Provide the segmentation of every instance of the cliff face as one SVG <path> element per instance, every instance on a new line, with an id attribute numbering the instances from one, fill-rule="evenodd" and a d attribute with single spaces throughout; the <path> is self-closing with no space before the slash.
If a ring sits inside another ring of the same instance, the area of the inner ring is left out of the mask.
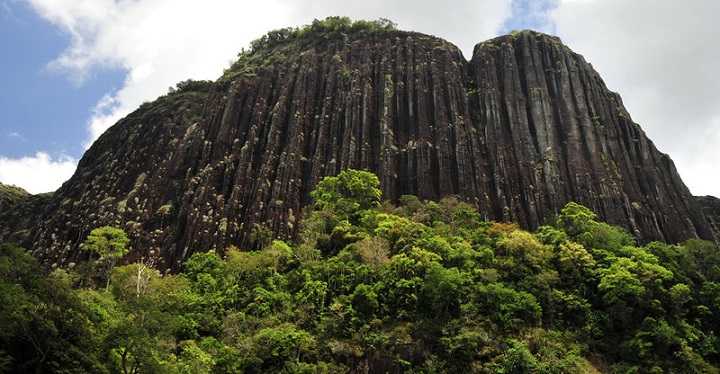
<path id="1" fill-rule="evenodd" d="M 707 220 L 716 238 L 720 238 L 720 199 L 712 196 L 700 196 L 695 198 Z"/>
<path id="2" fill-rule="evenodd" d="M 600 76 L 585 59 L 561 44 L 559 39 L 532 33 L 522 33 L 514 36 L 501 37 L 478 45 L 470 65 L 471 74 L 478 88 L 477 122 L 484 132 L 487 146 L 487 190 L 494 191 L 487 203 L 497 217 L 515 220 L 528 227 L 534 227 L 568 200 L 578 201 L 598 212 L 607 221 L 626 227 L 644 242 L 657 239 L 673 242 L 692 237 L 711 239 L 712 235 L 704 218 L 668 156 L 658 151 L 639 126 L 632 121 L 619 95 L 608 90 Z"/>
<path id="3" fill-rule="evenodd" d="M 549 220 L 567 201 L 577 201 L 597 211 L 602 218 L 629 229 L 644 241 L 659 239 L 673 242 L 695 237 L 714 239 L 709 223 L 678 175 L 670 158 L 659 152 L 625 110 L 618 95 L 609 91 L 591 65 L 551 36 L 527 31 L 478 44 L 469 63 L 457 48 L 444 40 L 416 33 L 389 31 L 381 33 L 350 35 L 310 43 L 286 42 L 246 56 L 219 82 L 174 93 L 142 107 L 107 131 L 84 156 L 74 176 L 53 196 L 28 242 L 48 262 L 66 263 L 81 258 L 77 245 L 92 228 L 105 224 L 122 225 L 131 234 L 136 257 L 154 251 L 165 266 L 175 266 L 192 252 L 234 245 L 249 247 L 252 228 L 263 224 L 282 238 L 290 238 L 298 231 L 297 221 L 314 183 L 345 168 L 370 169 L 379 175 L 386 199 L 394 199 L 405 193 L 433 200 L 452 193 L 476 205 L 488 219 L 515 221 L 531 229 Z"/>
<path id="4" fill-rule="evenodd" d="M 25 242 L 30 238 L 31 230 L 38 222 L 45 208 L 53 194 L 42 194 L 32 195 L 20 188 L 15 186 L 10 186 L 0 183 L 0 241 Z"/>

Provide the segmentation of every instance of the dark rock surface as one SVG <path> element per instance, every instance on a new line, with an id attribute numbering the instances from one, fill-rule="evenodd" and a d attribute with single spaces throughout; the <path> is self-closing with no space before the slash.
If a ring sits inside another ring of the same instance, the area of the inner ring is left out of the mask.
<path id="1" fill-rule="evenodd" d="M 697 196 L 695 198 L 702 210 L 716 238 L 720 238 L 720 199 L 712 196 Z"/>
<path id="2" fill-rule="evenodd" d="M 619 96 L 609 90 L 593 67 L 554 37 L 534 32 L 521 32 L 477 44 L 471 61 L 466 61 L 457 47 L 443 40 L 418 33 L 391 31 L 366 35 L 345 35 L 312 43 L 291 42 L 253 53 L 222 79 L 202 89 L 178 91 L 143 106 L 107 131 L 84 155 L 74 176 L 54 194 L 27 244 L 49 263 L 65 263 L 82 258 L 77 245 L 92 228 L 107 224 L 123 226 L 132 236 L 135 257 L 154 251 L 165 266 L 173 267 L 191 253 L 234 244 L 248 248 L 251 230 L 257 223 L 271 228 L 279 238 L 291 238 L 298 230 L 297 221 L 317 180 L 346 168 L 366 168 L 378 173 L 386 199 L 394 199 L 405 193 L 433 200 L 452 193 L 476 205 L 488 219 L 515 221 L 531 229 L 552 218 L 567 201 L 577 201 L 595 210 L 605 220 L 626 227 L 643 242 L 656 239 L 675 242 L 690 238 L 714 239 L 712 228 L 679 176 L 670 157 L 658 151 L 639 126 L 632 121 Z"/>
<path id="3" fill-rule="evenodd" d="M 11 186 L 0 183 L 0 238 L 3 241 L 18 242 L 25 242 L 29 240 L 32 229 L 39 220 L 43 213 L 45 208 L 52 197 L 51 193 L 32 195 L 17 186 Z"/>
<path id="4" fill-rule="evenodd" d="M 574 53 L 556 38 L 529 32 L 502 37 L 477 45 L 469 68 L 479 91 L 477 123 L 484 133 L 487 146 L 487 169 L 485 186 L 491 193 L 485 209 L 495 212 L 495 217 L 517 221 L 526 227 L 533 227 L 560 208 L 568 200 L 575 200 L 591 208 L 607 221 L 626 227 L 642 241 L 659 240 L 674 242 L 693 237 L 712 239 L 712 234 L 706 221 L 667 155 L 658 151 L 639 126 L 632 121 L 619 95 L 608 90 L 600 76 L 582 56 Z"/>
<path id="5" fill-rule="evenodd" d="M 0 212 L 6 211 L 19 202 L 31 195 L 28 192 L 21 188 L 13 185 L 7 185 L 0 182 Z"/>

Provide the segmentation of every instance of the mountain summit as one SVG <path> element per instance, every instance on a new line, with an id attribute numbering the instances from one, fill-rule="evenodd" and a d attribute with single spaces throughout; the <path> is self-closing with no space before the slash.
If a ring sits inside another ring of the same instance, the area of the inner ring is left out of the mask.
<path id="1" fill-rule="evenodd" d="M 310 27 L 274 31 L 256 41 L 217 82 L 184 82 L 167 95 L 142 106 L 104 133 L 83 157 L 74 176 L 47 200 L 27 229 L 26 242 L 48 263 L 66 264 L 80 259 L 79 244 L 93 228 L 104 225 L 122 226 L 130 234 L 135 256 L 154 254 L 162 266 L 175 267 L 193 252 L 235 245 L 249 249 L 263 232 L 287 239 L 296 235 L 302 208 L 309 202 L 309 192 L 322 177 L 350 168 L 371 170 L 379 176 L 384 196 L 392 200 L 409 193 L 428 200 L 453 195 L 476 206 L 485 218 L 514 222 L 531 229 L 551 220 L 568 201 L 576 201 L 594 210 L 603 219 L 626 228 L 642 241 L 661 240 L 676 242 L 691 238 L 715 239 L 717 234 L 700 207 L 680 178 L 670 157 L 658 151 L 637 123 L 633 122 L 619 95 L 609 90 L 592 66 L 553 36 L 526 30 L 479 43 L 468 62 L 456 46 L 437 37 L 397 30 L 385 22 L 330 23 L 320 20 Z M 7 213 L 0 213 L 0 226 L 8 226 Z"/>

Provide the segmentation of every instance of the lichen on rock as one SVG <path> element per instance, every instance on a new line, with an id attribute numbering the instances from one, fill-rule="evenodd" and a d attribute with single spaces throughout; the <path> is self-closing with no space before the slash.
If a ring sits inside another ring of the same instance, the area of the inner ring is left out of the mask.
<path id="1" fill-rule="evenodd" d="M 63 264 L 82 260 L 78 244 L 93 227 L 134 221 L 132 242 L 137 253 L 157 247 L 165 267 L 178 266 L 190 253 L 234 245 L 245 249 L 254 246 L 252 229 L 260 226 L 277 238 L 292 239 L 298 232 L 297 217 L 309 201 L 309 192 L 322 177 L 350 168 L 371 170 L 378 175 L 385 198 L 395 200 L 406 194 L 434 200 L 451 194 L 476 206 L 484 218 L 515 222 L 532 229 L 550 220 L 569 201 L 576 201 L 596 211 L 603 220 L 626 227 L 642 241 L 661 240 L 676 242 L 691 238 L 714 239 L 709 219 L 686 188 L 669 157 L 658 151 L 592 66 L 553 36 L 527 31 L 477 44 L 469 62 L 453 44 L 429 35 L 392 29 L 353 33 L 340 29 L 284 38 L 281 42 L 255 45 L 218 82 L 189 83 L 130 114 L 102 135 L 83 157 L 74 176 L 36 210 L 26 242 L 47 262 Z M 0 239 L 8 238 L 9 219 L 0 214 Z"/>

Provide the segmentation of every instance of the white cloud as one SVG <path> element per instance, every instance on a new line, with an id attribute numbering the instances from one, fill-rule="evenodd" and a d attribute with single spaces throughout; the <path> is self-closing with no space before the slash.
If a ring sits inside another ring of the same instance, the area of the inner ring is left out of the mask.
<path id="1" fill-rule="evenodd" d="M 306 0 L 297 2 L 297 9 L 293 23 L 308 23 L 314 18 L 322 18 L 334 15 L 348 16 L 357 19 L 370 19 L 387 18 L 397 22 L 400 28 L 439 36 L 459 46 L 463 51 L 466 58 L 470 58 L 474 45 L 495 36 L 500 28 L 511 12 L 511 0 L 462 0 L 449 3 L 432 0 L 375 0 L 353 1 L 321 0 L 310 1 Z"/>
<path id="2" fill-rule="evenodd" d="M 191 0 L 27 0 L 38 13 L 71 36 L 71 45 L 49 65 L 52 69 L 68 73 L 76 82 L 82 82 L 92 69 L 112 67 L 126 70 L 127 74 L 124 84 L 118 91 L 109 93 L 99 101 L 88 123 L 89 131 L 86 147 L 109 127 L 145 101 L 152 100 L 179 81 L 187 79 L 216 79 L 240 50 L 255 38 L 272 29 L 309 23 L 315 18 L 323 18 L 330 15 L 346 15 L 355 18 L 375 19 L 382 17 L 394 19 L 401 27 L 443 36 L 458 44 L 468 53 L 476 43 L 494 35 L 510 11 L 509 0 L 466 0 L 454 2 L 452 6 L 434 1 L 400 0 L 396 1 L 368 0 L 362 2 L 267 0 L 250 4 L 246 1 L 224 0 L 195 1 Z"/>
<path id="3" fill-rule="evenodd" d="M 71 36 L 71 45 L 49 65 L 52 69 L 68 73 L 75 81 L 82 82 L 93 69 L 120 68 L 128 72 L 123 85 L 118 91 L 109 93 L 99 101 L 89 122 L 88 145 L 110 126 L 141 104 L 166 92 L 168 87 L 188 78 L 201 79 L 216 79 L 244 44 L 268 30 L 284 26 L 289 16 L 287 9 L 275 0 L 267 0 L 249 6 L 245 1 L 223 0 L 200 1 L 180 0 L 28 0 L 38 13 Z"/>
<path id="4" fill-rule="evenodd" d="M 720 33 L 720 23 L 716 22 L 720 10 L 720 2 L 716 0 L 697 0 L 681 3 L 670 0 L 583 0 L 561 1 L 552 16 L 557 32 L 569 46 L 586 57 L 602 75 L 610 88 L 620 93 L 634 120 L 642 126 L 661 151 L 668 153 L 674 160 L 681 176 L 695 195 L 712 194 L 720 197 L 720 150 L 720 76 L 717 72 L 717 63 L 720 59 L 720 49 L 715 46 L 715 39 Z"/>
<path id="5" fill-rule="evenodd" d="M 706 129 L 698 129 L 694 136 L 695 139 L 693 148 L 685 152 L 678 152 L 678 157 L 673 158 L 683 179 L 695 195 L 712 195 L 720 198 L 720 149 L 720 116 L 708 121 L 709 125 Z"/>
<path id="6" fill-rule="evenodd" d="M 54 191 L 65 181 L 72 175 L 76 168 L 77 160 L 67 156 L 61 156 L 54 159 L 45 152 L 37 152 L 34 156 L 30 156 L 19 158 L 9 158 L 0 156 L 0 182 L 21 187 L 31 193 L 40 193 Z"/>
<path id="7" fill-rule="evenodd" d="M 438 35 L 458 44 L 468 57 L 475 43 L 493 36 L 510 14 L 510 0 L 460 0 L 449 4 L 426 0 L 366 0 L 362 2 L 268 0 L 250 5 L 245 1 L 227 0 L 194 1 L 190 0 L 26 0 L 43 17 L 71 36 L 71 45 L 49 65 L 81 83 L 93 69 L 120 68 L 128 72 L 122 87 L 99 100 L 88 123 L 88 145 L 110 126 L 145 101 L 152 100 L 179 81 L 187 79 L 216 79 L 243 46 L 270 29 L 301 24 L 330 15 L 345 15 L 355 18 L 375 19 L 381 17 L 393 19 L 403 28 Z M 714 74 L 716 62 L 720 60 L 720 49 L 713 47 L 712 38 L 720 32 L 714 20 L 720 12 L 720 2 L 713 0 L 697 0 L 679 5 L 676 1 L 634 0 L 561 0 L 550 16 L 558 33 L 570 47 L 585 55 L 605 78 L 610 88 L 620 92 L 635 120 L 642 125 L 661 150 L 669 153 L 694 194 L 720 194 L 720 174 L 714 171 L 720 152 L 716 151 L 719 135 L 717 109 L 720 103 L 720 74 Z"/>
<path id="8" fill-rule="evenodd" d="M 510 0 L 465 0 L 454 2 L 452 6 L 430 0 L 368 0 L 358 3 L 324 0 L 316 1 L 266 0 L 250 4 L 246 1 L 226 0 L 25 0 L 41 16 L 70 36 L 70 46 L 48 65 L 52 70 L 66 74 L 80 85 L 96 69 L 119 68 L 128 72 L 120 90 L 108 93 L 97 102 L 88 121 L 88 137 L 83 141 L 86 148 L 113 124 L 143 103 L 165 93 L 169 86 L 186 79 L 216 79 L 235 57 L 252 40 L 273 29 L 310 23 L 313 19 L 334 15 L 344 15 L 359 19 L 389 18 L 399 23 L 401 28 L 436 34 L 458 44 L 468 55 L 475 43 L 493 36 L 510 12 Z M 4 165 L 0 179 L 24 187 L 33 192 L 53 190 L 74 171 L 75 160 L 61 158 L 54 160 L 43 152 L 34 156 L 17 159 L 2 158 Z"/>
<path id="9" fill-rule="evenodd" d="M 12 17 L 13 15 L 12 9 L 10 7 L 7 3 L 8 2 L 2 1 L 4 2 L 0 3 L 0 9 L 2 9 L 1 14 L 2 12 L 3 18 L 7 18 L 5 19 Z"/>
<path id="10" fill-rule="evenodd" d="M 12 138 L 19 141 L 26 141 L 25 137 L 20 133 L 16 131 L 12 131 L 7 134 L 8 138 Z"/>

